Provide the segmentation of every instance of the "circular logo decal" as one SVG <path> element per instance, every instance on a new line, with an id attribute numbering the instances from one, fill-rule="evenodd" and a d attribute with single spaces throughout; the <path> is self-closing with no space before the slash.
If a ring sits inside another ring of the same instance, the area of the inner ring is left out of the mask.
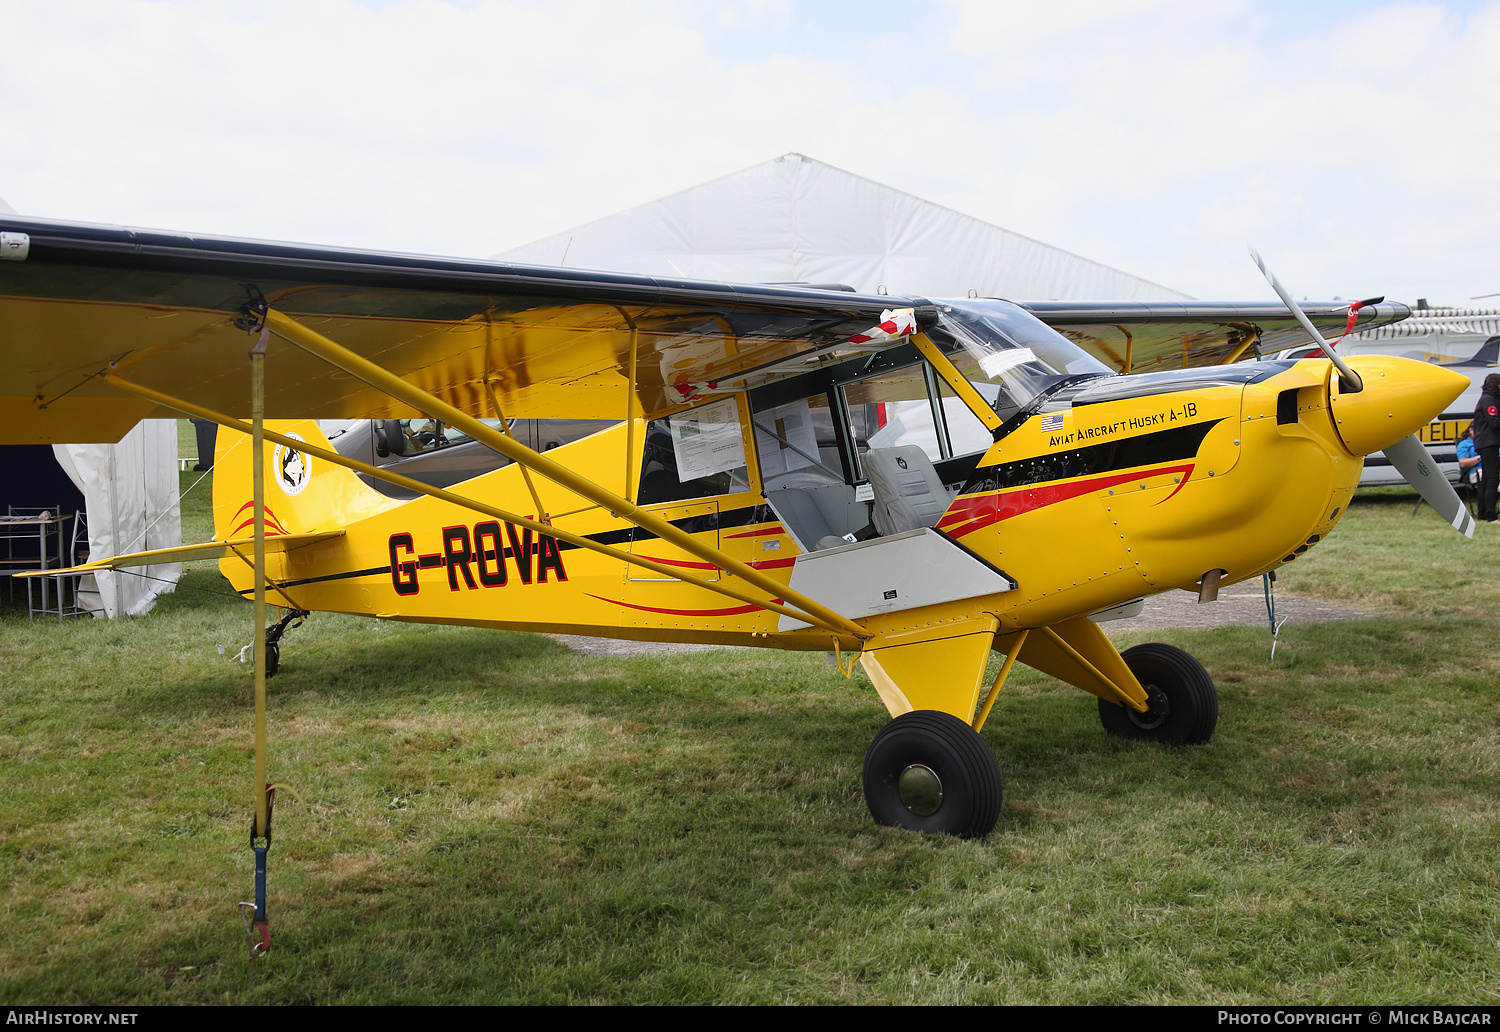
<path id="1" fill-rule="evenodd" d="M 273 453 L 273 474 L 282 491 L 289 496 L 295 496 L 304 490 L 310 479 L 310 458 L 304 452 L 282 445 L 277 445 Z M 305 441 L 302 437 L 294 432 L 284 435 L 298 441 Z"/>

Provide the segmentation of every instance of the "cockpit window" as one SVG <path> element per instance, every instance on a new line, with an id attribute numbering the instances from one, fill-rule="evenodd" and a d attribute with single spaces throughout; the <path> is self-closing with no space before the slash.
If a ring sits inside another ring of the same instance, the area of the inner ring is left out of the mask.
<path id="1" fill-rule="evenodd" d="M 1055 384 L 1084 377 L 1113 375 L 1113 371 L 1053 329 L 1011 302 L 994 299 L 970 299 L 939 302 L 939 323 L 928 333 L 964 376 L 972 382 L 1002 420 L 1010 418 Z"/>
<path id="2" fill-rule="evenodd" d="M 731 398 L 724 398 L 662 419 L 652 420 L 647 427 L 644 457 L 637 501 L 645 504 L 719 496 L 750 489 L 746 456 L 736 401 Z"/>

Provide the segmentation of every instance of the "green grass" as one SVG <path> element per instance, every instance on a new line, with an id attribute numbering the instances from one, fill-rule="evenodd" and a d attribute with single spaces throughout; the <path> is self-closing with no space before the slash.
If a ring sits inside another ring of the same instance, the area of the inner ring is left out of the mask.
<path id="1" fill-rule="evenodd" d="M 209 567 L 142 620 L 30 624 L 12 608 L 0 616 L 0 759 L 0 1001 L 7 1003 L 513 1003 L 1498 1002 L 1500 710 L 1492 621 L 1500 532 L 1483 525 L 1469 546 L 1403 494 L 1361 497 L 1332 538 L 1286 569 L 1279 586 L 1378 610 L 1378 619 L 1285 628 L 1274 664 L 1264 628 L 1157 634 L 1199 655 L 1220 687 L 1221 723 L 1210 745 L 1172 750 L 1106 738 L 1091 698 L 1026 670 L 1015 676 L 985 730 L 1007 783 L 1000 824 L 983 842 L 924 837 L 873 825 L 861 800 L 862 751 L 886 719 L 867 683 L 845 681 L 821 656 L 731 651 L 605 660 L 574 655 L 545 637 L 318 616 L 290 634 L 270 701 L 272 777 L 299 790 L 278 807 L 269 881 L 274 950 L 245 991 L 244 937 L 233 904 L 251 893 L 251 677 L 233 655 L 248 640 L 247 611 Z M 188 500 L 189 534 L 201 532 L 207 481 Z"/>
<path id="2" fill-rule="evenodd" d="M 1500 525 L 1478 524 L 1473 542 L 1466 543 L 1425 505 L 1413 516 L 1416 494 L 1408 488 L 1385 488 L 1360 491 L 1347 516 L 1325 541 L 1280 572 L 1278 587 L 1386 613 L 1460 617 L 1489 621 L 1500 608 Z"/>
<path id="3" fill-rule="evenodd" d="M 187 419 L 179 419 L 175 421 L 177 430 L 178 459 L 192 459 L 196 461 L 199 457 L 199 453 L 195 426 Z"/>

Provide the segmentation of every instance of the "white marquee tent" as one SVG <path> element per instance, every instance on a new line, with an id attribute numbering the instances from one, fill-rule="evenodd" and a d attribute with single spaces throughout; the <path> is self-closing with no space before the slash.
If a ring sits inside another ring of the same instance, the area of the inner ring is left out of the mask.
<path id="1" fill-rule="evenodd" d="M 793 153 L 492 257 L 501 261 L 745 282 L 843 283 L 863 292 L 909 293 L 932 297 L 963 296 L 970 292 L 1019 300 L 1187 300 L 1188 295 L 1020 235 L 806 157 Z"/>
<path id="2" fill-rule="evenodd" d="M 117 444 L 53 445 L 58 464 L 85 495 L 90 560 L 126 553 L 174 547 L 182 543 L 177 454 L 177 425 L 175 420 L 142 420 Z M 77 603 L 97 617 L 137 616 L 150 610 L 160 594 L 173 592 L 182 572 L 180 563 L 146 566 L 118 572 L 99 572 L 81 578 Z"/>

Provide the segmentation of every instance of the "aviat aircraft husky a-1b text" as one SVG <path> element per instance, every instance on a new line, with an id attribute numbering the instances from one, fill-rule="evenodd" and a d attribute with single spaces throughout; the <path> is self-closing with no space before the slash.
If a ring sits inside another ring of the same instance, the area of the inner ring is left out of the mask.
<path id="1" fill-rule="evenodd" d="M 0 217 L 7 261 L 0 261 L 0 440 L 12 443 L 116 440 L 141 418 L 187 414 L 219 422 L 214 543 L 94 564 L 116 566 L 216 555 L 233 586 L 257 597 L 255 627 L 267 626 L 262 604 L 411 621 L 835 652 L 842 662 L 857 657 L 892 717 L 865 753 L 864 792 L 877 822 L 979 836 L 996 822 L 1002 781 L 979 731 L 1016 661 L 1094 694 L 1106 732 L 1179 744 L 1207 741 L 1219 712 L 1213 683 L 1199 662 L 1168 644 L 1117 651 L 1099 625 L 1169 587 L 1214 592 L 1290 561 L 1329 534 L 1347 507 L 1366 454 L 1385 450 L 1462 531 L 1468 516 L 1411 436 L 1468 384 L 1461 374 L 1393 357 L 1252 362 L 1121 375 L 1019 306 L 991 298 L 942 301 L 784 287 L 721 284 L 283 245 Z M 448 490 L 404 479 L 340 455 L 318 431 L 318 416 L 433 420 L 514 461 Z M 1118 328 L 1126 355 L 1153 329 L 1219 358 L 1301 332 L 1287 307 L 1203 306 L 1036 306 L 1075 339 L 1092 339 L 1089 325 Z M 506 432 L 507 419 L 618 418 L 613 427 L 540 455 Z M 425 496 L 401 501 L 370 490 L 355 470 Z M 1405 313 L 1402 306 L 1372 305 L 1355 312 L 1364 327 Z M 1324 326 L 1343 326 L 1349 305 L 1312 306 Z M 264 647 L 256 648 L 257 700 L 264 699 Z M 997 679 L 983 677 L 992 651 L 1005 656 Z"/>

